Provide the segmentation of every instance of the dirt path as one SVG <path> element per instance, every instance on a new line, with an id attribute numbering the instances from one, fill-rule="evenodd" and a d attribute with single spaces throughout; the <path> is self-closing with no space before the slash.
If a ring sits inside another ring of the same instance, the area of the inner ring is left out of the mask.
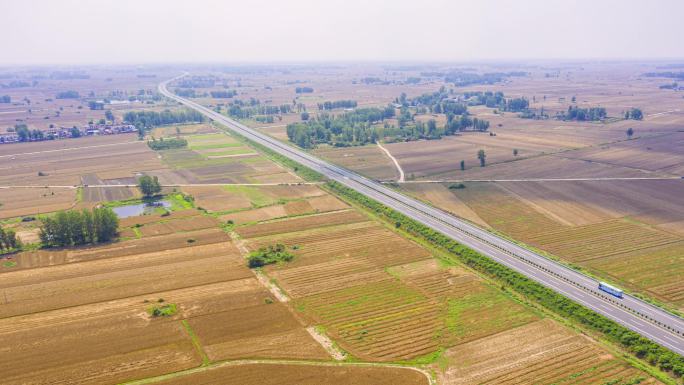
<path id="1" fill-rule="evenodd" d="M 362 367 L 372 367 L 391 368 L 416 371 L 425 375 L 428 385 L 438 385 L 430 371 L 419 367 L 394 364 L 368 363 L 327 362 L 295 360 L 259 359 L 261 360 L 243 360 L 223 361 L 196 368 L 186 370 L 150 378 L 127 382 L 121 385 L 141 385 L 154 383 L 173 378 L 228 366 L 234 366 L 254 364 L 273 364 L 323 366 L 339 366 Z"/>
<path id="2" fill-rule="evenodd" d="M 279 302 L 285 303 L 290 301 L 290 299 L 281 289 L 271 282 L 265 274 L 259 270 L 255 269 L 250 269 L 256 277 L 259 282 L 268 289 Z M 230 232 L 230 236 L 233 242 L 236 246 L 245 260 L 246 260 L 250 253 L 246 246 L 245 247 L 244 242 L 234 231 Z"/>
<path id="3" fill-rule="evenodd" d="M 397 160 L 386 148 L 382 146 L 380 142 L 376 143 L 380 149 L 391 159 L 397 169 L 399 173 L 399 178 L 398 182 L 402 182 L 401 183 L 405 182 L 405 175 L 403 170 Z"/>
<path id="4" fill-rule="evenodd" d="M 336 348 L 332 340 L 324 334 L 315 329 L 316 328 L 311 326 L 306 328 L 307 332 L 311 335 L 313 339 L 317 341 L 335 360 L 340 361 L 344 360 L 346 357 L 345 353 Z"/>

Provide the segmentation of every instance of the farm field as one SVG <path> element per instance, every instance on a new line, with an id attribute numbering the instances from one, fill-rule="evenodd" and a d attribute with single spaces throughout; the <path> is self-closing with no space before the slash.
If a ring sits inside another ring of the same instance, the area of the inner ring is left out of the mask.
<path id="1" fill-rule="evenodd" d="M 684 272 L 681 267 L 684 256 L 682 222 L 683 217 L 681 195 L 684 184 L 677 180 L 616 181 L 570 181 L 475 183 L 466 183 L 463 189 L 448 189 L 446 184 L 410 184 L 405 186 L 406 191 L 477 224 L 494 229 L 569 262 L 585 268 L 597 275 L 638 292 L 642 292 L 681 309 L 684 289 L 679 278 Z"/>
<path id="2" fill-rule="evenodd" d="M 564 329 L 553 321 L 543 317 L 494 288 L 469 271 L 457 266 L 444 266 L 423 249 L 401 239 L 391 240 L 394 236 L 351 210 L 334 213 L 313 215 L 238 226 L 235 230 L 252 250 L 277 241 L 289 246 L 295 256 L 293 262 L 266 267 L 265 272 L 292 300 L 294 308 L 313 324 L 318 325 L 347 352 L 358 359 L 374 361 L 419 361 L 432 356 L 441 349 L 446 349 L 444 359 L 449 360 L 451 350 L 510 333 L 514 336 L 521 327 L 550 324 L 551 330 Z M 578 358 L 577 372 L 584 370 L 584 360 L 589 359 L 606 366 L 590 376 L 598 381 L 622 380 L 624 376 L 649 378 L 645 374 L 616 359 L 589 340 L 565 329 L 565 336 L 581 342 L 584 358 Z M 477 353 L 455 355 L 457 362 L 477 362 Z M 438 373 L 441 383 L 460 383 L 446 380 L 448 374 Z M 492 344 L 491 349 L 505 351 L 507 345 Z M 445 373 L 456 371 L 449 362 Z M 568 345 L 571 352 L 576 345 Z M 374 248 L 365 245 L 375 243 Z M 556 373 L 562 378 L 563 371 Z"/>
<path id="3" fill-rule="evenodd" d="M 0 167 L 0 186 L 19 186 L 23 185 L 40 186 L 52 185 L 63 186 L 73 186 L 80 185 L 84 176 L 94 174 L 102 180 L 131 177 L 136 173 L 165 168 L 156 155 L 144 142 L 138 141 L 136 135 L 118 135 L 45 142 L 10 144 L 1 146 L 3 161 Z"/>
<path id="4" fill-rule="evenodd" d="M 434 373 L 438 384 L 661 384 L 605 345 L 569 327 L 465 266 L 443 260 L 435 252 L 400 234 L 393 224 L 382 224 L 314 183 L 309 184 L 289 170 L 209 123 L 153 127 L 147 137 L 186 138 L 188 148 L 154 151 L 134 135 L 95 136 L 75 139 L 0 145 L 0 220 L 31 247 L 0 260 L 0 368 L 3 383 L 115 384 L 138 380 L 167 384 L 430 384 L 423 372 L 384 365 L 397 363 Z M 444 82 L 443 71 L 473 71 L 459 67 L 429 68 L 366 64 L 355 66 L 258 68 L 219 67 L 192 69 L 215 82 L 212 87 L 189 87 L 200 95 L 193 100 L 225 113 L 234 100 L 267 106 L 292 105 L 292 112 L 240 120 L 286 142 L 285 125 L 302 121 L 301 112 L 343 114 L 345 109 L 322 110 L 317 104 L 337 100 L 354 100 L 361 107 L 386 107 L 403 93 L 412 98 L 446 86 L 454 96 L 467 90 L 504 91 L 507 97 L 524 96 L 551 112 L 565 111 L 576 94 L 579 106 L 604 104 L 613 118 L 632 106 L 644 107 L 645 121 L 575 122 L 521 119 L 515 114 L 473 105 L 471 116 L 490 120 L 493 134 L 469 132 L 440 139 L 386 144 L 412 183 L 399 184 L 400 189 L 484 227 L 520 240 L 627 288 L 647 294 L 674 307 L 684 309 L 684 193 L 681 180 L 464 182 L 465 188 L 454 187 L 462 179 L 678 176 L 684 164 L 681 154 L 683 116 L 676 112 L 682 96 L 657 89 L 660 80 L 635 78 L 632 68 L 605 75 L 600 64 L 582 71 L 562 70 L 567 77 L 546 79 L 544 66 L 529 68 L 529 74 L 494 84 L 459 87 Z M 37 247 L 39 222 L 20 219 L 72 208 L 123 205 L 142 196 L 137 188 L 128 187 L 142 174 L 159 177 L 167 197 L 189 195 L 186 208 L 121 219 L 119 240 L 107 244 L 47 250 Z M 103 111 L 88 111 L 85 100 L 47 101 L 58 89 L 71 88 L 105 98 L 112 89 L 124 90 L 125 97 L 154 87 L 169 69 L 135 80 L 144 69 L 129 70 L 120 75 L 41 84 L 21 92 L 44 92 L 29 97 L 53 116 L 48 119 L 27 116 L 30 128 L 101 118 Z M 319 146 L 312 153 L 376 179 L 395 181 L 399 175 L 389 157 L 375 145 L 338 148 Z M 248 253 L 280 243 L 295 259 L 252 270 L 247 267 Z M 137 101 L 109 106 L 118 120 L 128 111 L 174 109 L 172 104 L 158 100 L 148 104 Z M 27 106 L 0 106 L 0 130 L 19 122 L 8 109 Z M 414 116 L 417 121 L 435 119 L 443 125 L 447 117 L 427 111 Z M 485 149 L 488 166 L 479 168 L 476 152 Z M 231 98 L 210 97 L 216 91 L 236 90 Z M 626 140 L 626 128 L 636 129 L 635 139 Z M 302 87 L 312 87 L 314 92 L 296 93 Z M 460 159 L 466 160 L 466 171 L 459 170 Z M 502 71 L 485 65 L 482 71 Z M 455 182 L 423 183 L 443 179 Z"/>
<path id="5" fill-rule="evenodd" d="M 223 366 L 158 382 L 165 385 L 175 385 L 186 384 L 190 380 L 193 384 L 204 385 L 217 385 L 221 384 L 248 385 L 273 385 L 287 383 L 306 385 L 428 385 L 426 377 L 420 372 L 398 367 L 342 366 L 277 364 L 248 363 L 244 364 Z"/>
<path id="6" fill-rule="evenodd" d="M 658 381 L 616 359 L 609 353 L 596 346 L 587 338 L 576 334 L 553 322 L 542 320 L 449 349 L 445 355 L 449 367 L 438 374 L 441 383 L 446 385 L 539 383 L 544 384 L 602 384 L 606 383 L 627 385 L 637 382 L 643 384 L 661 384 Z"/>
<path id="7" fill-rule="evenodd" d="M 322 147 L 315 150 L 314 154 L 333 163 L 340 165 L 353 170 L 371 178 L 381 180 L 396 180 L 398 176 L 395 166 L 382 150 L 373 145 L 366 145 L 368 146 L 343 148 L 326 147 Z"/>
<path id="8" fill-rule="evenodd" d="M 300 179 L 277 164 L 270 161 L 252 149 L 233 138 L 222 133 L 187 136 L 188 148 L 166 150 L 160 151 L 162 161 L 172 169 L 149 174 L 157 176 L 163 184 L 184 184 L 257 183 L 297 183 Z"/>
<path id="9" fill-rule="evenodd" d="M 329 355 L 306 331 L 301 323 L 256 280 L 227 234 L 219 228 L 215 218 L 202 215 L 196 210 L 184 210 L 165 216 L 155 215 L 127 218 L 122 221 L 123 231 L 134 228 L 140 237 L 107 245 L 69 250 L 43 250 L 21 253 L 14 258 L 17 266 L 0 266 L 2 301 L 0 308 L 0 335 L 13 349 L 0 351 L 4 383 L 29 383 L 46 378 L 72 383 L 114 383 L 197 367 L 207 360 L 250 358 L 326 359 Z M 148 310 L 157 303 L 171 303 L 179 310 L 170 317 L 153 318 Z"/>
<path id="10" fill-rule="evenodd" d="M 246 238 L 248 248 L 253 249 L 268 244 L 277 236 L 278 241 L 290 247 L 296 246 L 294 261 L 282 266 L 269 267 L 265 270 L 295 302 L 295 307 L 314 322 L 321 325 L 346 350 L 357 357 L 374 361 L 408 360 L 434 353 L 442 346 L 478 337 L 536 319 L 537 316 L 486 286 L 472 275 L 461 270 L 440 270 L 427 251 L 352 212 L 341 212 L 262 223 L 238 228 L 237 233 Z M 482 321 L 481 311 L 489 314 L 492 323 Z M 414 273 L 398 274 L 392 270 L 408 270 Z M 418 270 L 418 275 L 411 266 L 427 266 Z"/>

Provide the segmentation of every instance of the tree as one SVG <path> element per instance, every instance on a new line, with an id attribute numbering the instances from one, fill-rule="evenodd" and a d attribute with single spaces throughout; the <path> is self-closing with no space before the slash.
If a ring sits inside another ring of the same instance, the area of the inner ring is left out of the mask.
<path id="1" fill-rule="evenodd" d="M 138 179 L 138 187 L 145 197 L 149 198 L 161 192 L 161 186 L 157 176 L 152 177 L 148 175 L 144 175 Z"/>
<path id="2" fill-rule="evenodd" d="M 309 120 L 309 116 L 310 116 L 308 112 L 302 112 L 301 115 L 301 120 L 303 121 L 307 121 Z"/>
<path id="3" fill-rule="evenodd" d="M 460 162 L 460 167 L 461 171 L 464 171 L 465 169 L 465 162 L 466 161 L 462 160 Z"/>
<path id="4" fill-rule="evenodd" d="M 81 133 L 79 129 L 75 126 L 70 129 L 70 133 L 72 138 L 77 138 L 81 136 Z"/>
<path id="5" fill-rule="evenodd" d="M 105 117 L 108 121 L 113 122 L 114 122 L 115 119 L 113 114 L 111 110 L 106 110 L 105 113 Z"/>
<path id="6" fill-rule="evenodd" d="M 628 139 L 631 139 L 634 133 L 633 127 L 632 129 L 631 127 L 626 130 L 626 134 L 628 137 Z"/>
<path id="7" fill-rule="evenodd" d="M 484 150 L 482 149 L 480 149 L 477 154 L 477 156 L 480 162 L 480 166 L 483 167 L 485 166 L 486 162 L 486 155 Z"/>
<path id="8" fill-rule="evenodd" d="M 5 229 L 0 226 L 0 251 L 9 251 L 16 250 L 21 248 L 21 244 L 20 240 L 16 236 L 16 232 L 12 229 Z"/>
<path id="9" fill-rule="evenodd" d="M 518 149 L 513 149 L 513 155 L 516 156 L 518 155 Z"/>

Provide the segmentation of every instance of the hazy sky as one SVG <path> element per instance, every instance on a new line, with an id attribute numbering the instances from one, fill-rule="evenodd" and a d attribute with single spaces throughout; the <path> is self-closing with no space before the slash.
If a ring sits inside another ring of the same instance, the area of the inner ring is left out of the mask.
<path id="1" fill-rule="evenodd" d="M 195 0 L 0 0 L 0 27 L 4 31 L 0 46 L 0 64 L 200 62 L 403 61 L 467 61 L 487 59 L 624 58 L 684 58 L 684 23 L 680 22 L 684 11 L 684 0 L 409 0 L 380 1 L 370 0 L 252 0 L 230 1 Z"/>

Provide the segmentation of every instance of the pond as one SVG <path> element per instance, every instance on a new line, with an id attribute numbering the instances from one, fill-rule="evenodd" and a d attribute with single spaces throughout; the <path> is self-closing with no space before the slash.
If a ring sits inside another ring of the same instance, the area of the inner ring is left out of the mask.
<path id="1" fill-rule="evenodd" d="M 115 214 L 120 218 L 124 218 L 154 213 L 156 209 L 161 207 L 168 208 L 171 206 L 170 202 L 163 200 L 161 201 L 147 202 L 138 204 L 134 204 L 116 207 L 112 208 Z"/>

